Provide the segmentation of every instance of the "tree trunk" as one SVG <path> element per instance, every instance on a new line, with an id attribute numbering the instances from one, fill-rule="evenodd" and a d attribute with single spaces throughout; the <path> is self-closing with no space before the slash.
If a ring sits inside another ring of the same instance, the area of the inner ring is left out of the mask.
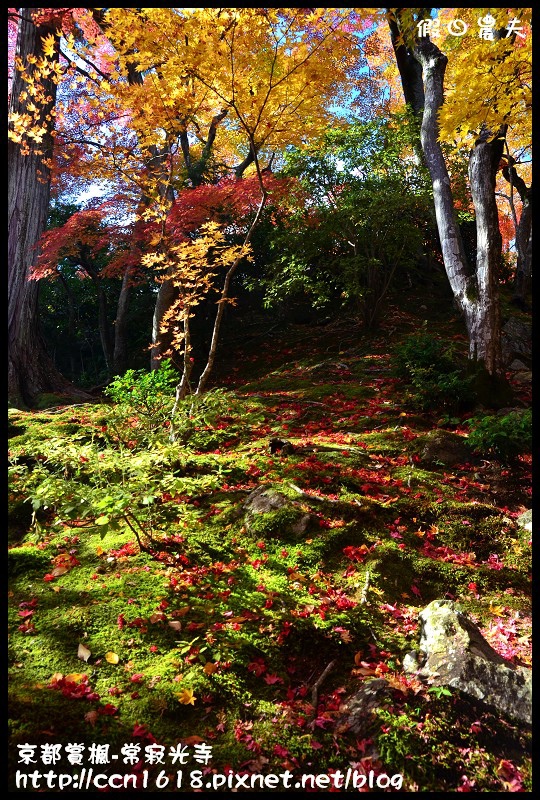
<path id="1" fill-rule="evenodd" d="M 44 88 L 49 100 L 41 109 L 39 120 L 46 131 L 39 149 L 33 146 L 27 155 L 23 154 L 20 143 L 8 140 L 8 402 L 15 406 L 30 406 L 42 392 L 64 393 L 83 399 L 90 399 L 89 395 L 73 387 L 57 370 L 45 349 L 38 322 L 38 282 L 28 280 L 30 268 L 36 259 L 38 243 L 46 225 L 50 191 L 50 171 L 48 163 L 52 153 L 53 140 L 51 134 L 57 85 L 51 80 L 44 80 Z M 42 57 L 42 38 L 55 31 L 56 24 L 34 24 L 31 13 L 42 9 L 19 9 L 20 17 L 16 53 L 30 72 L 27 56 Z M 10 111 L 24 115 L 27 100 L 21 100 L 21 93 L 27 88 L 18 70 L 14 70 Z"/>
<path id="2" fill-rule="evenodd" d="M 151 370 L 159 369 L 161 360 L 166 352 L 170 350 L 172 338 L 171 334 L 163 333 L 160 329 L 164 315 L 172 305 L 177 296 L 177 291 L 169 277 L 169 271 L 167 271 L 162 282 L 159 287 L 154 310 L 152 325 Z M 168 178 L 164 171 L 169 152 L 167 150 L 160 153 L 155 152 L 149 164 L 149 170 L 161 178 L 158 188 L 160 199 L 168 199 L 170 208 L 174 202 L 174 192 L 168 181 Z"/>
<path id="3" fill-rule="evenodd" d="M 443 84 L 447 58 L 426 36 L 416 43 L 415 54 L 422 66 L 424 83 L 425 103 L 421 131 L 421 139 L 424 156 L 432 181 L 436 217 L 445 267 L 455 301 L 463 314 L 469 337 L 469 353 L 471 358 L 483 362 L 490 376 L 500 372 L 500 320 L 497 287 L 497 275 L 501 254 L 501 242 L 495 196 L 496 155 L 502 153 L 502 142 L 497 139 L 492 142 L 487 141 L 487 133 L 478 139 L 470 155 L 469 174 L 477 227 L 477 257 L 475 273 L 468 266 L 455 214 L 450 180 L 438 136 L 437 116 L 443 102 Z"/>
<path id="4" fill-rule="evenodd" d="M 513 300 L 519 304 L 525 304 L 532 288 L 532 206 L 530 200 L 523 204 L 522 211 L 516 233 L 516 238 L 519 243 L 516 271 L 513 289 Z"/>
<path id="5" fill-rule="evenodd" d="M 421 65 L 415 57 L 411 48 L 406 45 L 404 37 L 400 33 L 398 18 L 401 9 L 386 9 L 387 12 L 392 44 L 404 94 L 405 103 L 411 107 L 416 117 L 421 120 L 424 107 L 424 90 Z M 420 9 L 419 17 L 428 16 L 431 9 Z"/>
<path id="6" fill-rule="evenodd" d="M 105 361 L 108 378 L 112 377 L 113 359 L 113 347 L 110 334 L 108 316 L 106 295 L 101 284 L 99 275 L 91 276 L 95 282 L 98 299 L 98 321 L 101 345 Z"/>
<path id="7" fill-rule="evenodd" d="M 132 270 L 131 266 L 127 266 L 122 280 L 122 284 L 117 305 L 116 316 L 114 330 L 113 375 L 121 375 L 126 371 L 128 363 L 128 349 L 127 344 L 128 330 L 127 319 L 129 304 L 129 298 L 131 287 L 131 274 Z"/>
<path id="8" fill-rule="evenodd" d="M 502 170 L 503 175 L 510 184 L 510 195 L 509 199 L 514 220 L 517 255 L 517 262 L 513 290 L 513 302 L 523 307 L 532 287 L 532 186 L 527 187 L 524 180 L 518 174 L 515 168 L 513 159 L 508 157 L 509 163 Z M 521 215 L 518 222 L 513 199 L 513 188 L 517 190 L 522 203 Z"/>
<path id="9" fill-rule="evenodd" d="M 467 320 L 471 358 L 483 362 L 490 375 L 498 375 L 501 370 L 501 335 L 498 281 L 502 250 L 502 244 L 495 193 L 496 175 L 503 148 L 503 138 L 496 138 L 492 141 L 487 141 L 488 133 L 484 132 L 476 142 L 469 159 L 469 178 L 473 203 L 475 209 L 477 237 L 476 276 L 477 298 L 469 312 Z"/>
<path id="10" fill-rule="evenodd" d="M 165 274 L 165 278 L 159 287 L 155 305 L 152 326 L 151 370 L 159 368 L 161 360 L 170 347 L 171 339 L 170 335 L 160 332 L 161 323 L 165 314 L 173 304 L 177 296 L 177 291 L 172 281 Z"/>

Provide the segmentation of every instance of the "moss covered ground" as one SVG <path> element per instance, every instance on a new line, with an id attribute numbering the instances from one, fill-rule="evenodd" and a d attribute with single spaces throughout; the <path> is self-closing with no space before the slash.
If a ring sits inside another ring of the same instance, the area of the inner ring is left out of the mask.
<path id="1" fill-rule="evenodd" d="M 9 583 L 9 790 L 35 791 L 31 784 L 15 786 L 16 770 L 63 773 L 72 779 L 91 764 L 103 775 L 136 774 L 138 791 L 195 791 L 189 773 L 204 771 L 203 790 L 218 775 L 334 774 L 336 770 L 404 776 L 401 791 L 531 791 L 531 732 L 458 693 L 436 690 L 403 675 L 402 657 L 418 643 L 417 613 L 434 598 L 455 599 L 500 654 L 517 664 L 531 664 L 530 533 L 515 521 L 531 503 L 531 457 L 526 451 L 509 466 L 489 457 L 451 466 L 422 464 L 416 440 L 438 426 L 465 436 L 467 412 L 450 419 L 441 409 L 420 412 L 404 402 L 406 388 L 391 369 L 392 345 L 416 328 L 416 316 L 393 308 L 378 333 L 368 336 L 341 322 L 322 329 L 290 326 L 272 332 L 271 342 L 253 335 L 226 352 L 212 413 L 202 411 L 173 444 L 164 430 L 149 433 L 136 410 L 128 417 L 106 402 L 10 412 Z M 340 706 L 369 677 L 385 677 L 393 687 L 392 705 L 378 711 L 377 726 L 361 739 L 339 728 Z M 269 484 L 298 503 L 295 508 L 312 516 L 303 533 L 293 534 L 287 510 L 264 515 L 248 526 L 241 503 L 261 483 Z M 458 322 L 442 319 L 437 334 L 462 342 Z M 295 452 L 285 455 L 269 452 L 272 436 L 292 442 Z M 34 762 L 24 763 L 24 745 L 34 746 Z M 522 390 L 517 402 L 530 402 Z"/>

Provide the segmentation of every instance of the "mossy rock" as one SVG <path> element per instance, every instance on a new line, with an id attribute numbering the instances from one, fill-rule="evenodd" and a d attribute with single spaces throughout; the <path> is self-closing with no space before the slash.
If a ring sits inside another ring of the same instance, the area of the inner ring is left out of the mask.
<path id="1" fill-rule="evenodd" d="M 466 440 L 462 436 L 443 429 L 437 429 L 431 431 L 424 436 L 418 438 L 416 445 L 419 449 L 421 463 L 426 465 L 445 466 L 453 466 L 464 463 L 472 463 L 474 457 L 470 448 Z"/>
<path id="2" fill-rule="evenodd" d="M 245 525 L 248 532 L 258 536 L 280 537 L 284 538 L 302 536 L 316 521 L 316 517 L 299 504 L 271 486 L 263 484 L 253 491 L 246 499 L 243 505 L 245 513 Z"/>

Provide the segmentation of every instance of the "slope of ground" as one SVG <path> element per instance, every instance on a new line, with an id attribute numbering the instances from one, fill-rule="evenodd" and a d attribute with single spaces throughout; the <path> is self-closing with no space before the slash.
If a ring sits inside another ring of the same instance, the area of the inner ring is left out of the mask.
<path id="1" fill-rule="evenodd" d="M 455 599 L 499 654 L 521 666 L 531 663 L 530 533 L 515 521 L 531 502 L 530 454 L 524 453 L 509 466 L 478 456 L 451 465 L 424 462 L 421 457 L 426 434 L 436 427 L 466 437 L 466 416 L 443 410 L 417 412 L 405 402 L 407 387 L 392 373 L 392 348 L 422 323 L 422 315 L 393 308 L 375 335 L 365 336 L 347 319 L 323 327 L 285 326 L 265 335 L 255 326 L 232 345 L 210 398 L 177 423 L 177 440 L 171 443 L 166 430 L 148 431 L 141 413 L 120 417 L 109 403 L 10 413 L 10 452 L 9 599 L 10 789 L 35 791 L 31 777 L 16 784 L 16 771 L 64 774 L 64 786 L 35 777 L 43 791 L 67 790 L 85 765 L 104 775 L 104 791 L 118 790 L 122 779 L 109 780 L 114 773 L 135 775 L 138 790 L 182 791 L 247 789 L 285 791 L 283 784 L 221 783 L 230 769 L 236 775 L 330 775 L 353 768 L 357 775 L 402 775 L 386 791 L 529 791 L 531 776 L 530 731 L 461 695 L 421 684 L 403 673 L 402 657 L 418 643 L 418 612 L 434 598 Z M 360 738 L 338 727 L 343 702 L 371 677 L 385 677 L 393 687 L 392 705 L 377 710 L 377 724 Z M 282 508 L 250 517 L 244 502 L 263 483 L 287 498 Z M 429 328 L 463 347 L 465 343 L 457 320 L 442 317 Z M 273 437 L 292 443 L 290 449 L 270 451 Z M 323 778 L 311 790 L 328 791 Z M 516 403 L 530 402 L 524 390 Z"/>

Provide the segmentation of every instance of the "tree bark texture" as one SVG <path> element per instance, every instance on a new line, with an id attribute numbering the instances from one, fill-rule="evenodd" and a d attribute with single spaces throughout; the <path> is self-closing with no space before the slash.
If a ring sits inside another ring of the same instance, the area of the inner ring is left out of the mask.
<path id="1" fill-rule="evenodd" d="M 502 170 L 503 175 L 510 184 L 511 190 L 510 199 L 515 222 L 516 232 L 517 265 L 513 289 L 513 300 L 521 303 L 525 302 L 532 289 L 532 185 L 528 187 L 516 170 L 512 159 L 509 159 L 510 163 Z M 513 191 L 515 187 L 522 202 L 521 216 L 517 221 L 513 199 Z"/>
<path id="2" fill-rule="evenodd" d="M 424 84 L 425 102 L 421 131 L 421 140 L 425 161 L 431 176 L 436 217 L 445 268 L 455 300 L 463 315 L 468 333 L 470 358 L 483 362 L 490 376 L 500 372 L 500 323 L 497 278 L 501 255 L 501 240 L 495 196 L 495 175 L 502 148 L 501 140 L 488 141 L 487 131 L 478 139 L 470 155 L 469 176 L 477 226 L 477 256 L 475 269 L 468 265 L 455 214 L 450 179 L 438 137 L 438 113 L 444 98 L 443 84 L 447 58 L 426 36 L 416 42 L 415 54 L 422 66 Z"/>
<path id="3" fill-rule="evenodd" d="M 128 360 L 128 315 L 131 284 L 131 280 L 132 266 L 127 266 L 124 272 L 121 288 L 117 305 L 114 329 L 113 370 L 113 375 L 121 375 L 127 370 Z"/>
<path id="4" fill-rule="evenodd" d="M 490 375 L 498 375 L 501 370 L 501 332 L 498 281 L 502 250 L 502 237 L 500 233 L 495 191 L 496 175 L 503 147 L 502 139 L 487 140 L 487 134 L 478 138 L 470 155 L 469 164 L 469 178 L 473 203 L 475 210 L 477 236 L 476 279 L 477 296 L 467 318 L 471 358 L 483 361 Z"/>
<path id="5" fill-rule="evenodd" d="M 28 406 L 43 392 L 68 393 L 72 396 L 89 399 L 87 394 L 75 389 L 57 370 L 47 352 L 38 325 L 38 282 L 28 280 L 30 268 L 36 260 L 38 243 L 46 225 L 50 191 L 50 170 L 46 160 L 52 156 L 53 115 L 56 96 L 56 83 L 46 79 L 44 88 L 49 100 L 41 110 L 40 119 L 46 131 L 39 149 L 32 147 L 28 155 L 23 155 L 19 143 L 8 140 L 8 402 L 15 406 Z M 20 16 L 16 52 L 28 69 L 27 56 L 43 56 L 41 38 L 55 32 L 55 26 L 45 24 L 35 25 L 31 13 L 42 9 L 18 8 Z M 18 71 L 14 70 L 10 107 L 10 111 L 24 114 L 26 101 L 21 100 L 20 94 L 26 87 Z"/>
<path id="6" fill-rule="evenodd" d="M 421 120 L 424 107 L 424 91 L 422 75 L 422 66 L 415 57 L 411 48 L 406 45 L 399 28 L 398 19 L 400 9 L 391 10 L 387 8 L 390 34 L 404 95 L 405 103 L 410 105 L 415 115 Z M 429 14 L 430 9 L 420 9 L 420 16 L 423 17 Z"/>

